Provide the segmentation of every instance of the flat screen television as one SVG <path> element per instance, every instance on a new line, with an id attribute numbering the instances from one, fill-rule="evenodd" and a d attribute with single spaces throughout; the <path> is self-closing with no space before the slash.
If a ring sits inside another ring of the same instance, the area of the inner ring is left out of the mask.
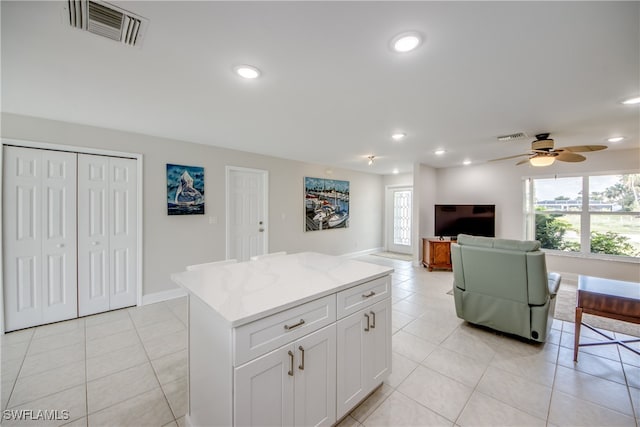
<path id="1" fill-rule="evenodd" d="M 495 237 L 495 205 L 451 205 L 437 204 L 435 207 L 435 236 L 442 237 L 456 238 L 458 234 L 466 234 L 478 236 Z"/>

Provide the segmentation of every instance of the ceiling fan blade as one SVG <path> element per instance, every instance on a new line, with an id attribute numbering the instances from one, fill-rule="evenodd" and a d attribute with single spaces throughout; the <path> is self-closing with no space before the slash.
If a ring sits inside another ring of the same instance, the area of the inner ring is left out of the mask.
<path id="1" fill-rule="evenodd" d="M 586 157 L 582 155 L 567 151 L 562 151 L 556 156 L 556 160 L 567 162 L 580 162 L 586 160 Z"/>
<path id="2" fill-rule="evenodd" d="M 516 165 L 521 165 L 529 162 L 530 158 L 527 159 L 523 160 L 522 160 L 516 163 Z"/>
<path id="3" fill-rule="evenodd" d="M 506 157 L 495 159 L 489 160 L 490 162 L 511 159 L 523 156 L 530 156 L 530 153 L 523 153 L 525 154 L 520 154 Z"/>
<path id="4" fill-rule="evenodd" d="M 581 146 L 577 146 L 561 147 L 557 149 L 559 150 L 563 150 L 571 152 L 583 152 L 598 151 L 603 150 L 607 148 L 607 146 L 603 145 L 579 145 Z"/>

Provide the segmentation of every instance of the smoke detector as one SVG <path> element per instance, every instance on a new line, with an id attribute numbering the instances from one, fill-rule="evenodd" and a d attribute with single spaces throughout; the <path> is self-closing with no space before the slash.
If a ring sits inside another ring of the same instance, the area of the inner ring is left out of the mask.
<path id="1" fill-rule="evenodd" d="M 507 135 L 499 136 L 497 138 L 498 141 L 505 142 L 520 139 L 527 137 L 526 133 L 520 132 L 519 132 Z"/>
<path id="2" fill-rule="evenodd" d="M 65 2 L 64 11 L 64 18 L 71 27 L 79 29 L 120 42 L 126 45 L 140 47 L 148 24 L 148 19 L 141 17 L 111 4 L 97 0 L 69 0 Z"/>

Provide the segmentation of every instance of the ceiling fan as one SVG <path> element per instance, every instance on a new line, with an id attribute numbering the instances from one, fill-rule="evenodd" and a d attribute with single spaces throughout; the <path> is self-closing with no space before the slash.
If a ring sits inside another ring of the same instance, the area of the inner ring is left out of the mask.
<path id="1" fill-rule="evenodd" d="M 533 166 L 543 167 L 551 165 L 557 160 L 567 162 L 580 162 L 586 160 L 586 157 L 577 153 L 603 150 L 608 147 L 604 145 L 585 145 L 562 147 L 554 149 L 554 140 L 549 138 L 550 133 L 541 133 L 536 135 L 536 140 L 531 142 L 531 152 L 512 156 L 495 159 L 490 161 L 497 161 L 515 158 L 528 155 L 528 159 L 519 161 L 516 165 L 524 164 L 528 162 Z"/>

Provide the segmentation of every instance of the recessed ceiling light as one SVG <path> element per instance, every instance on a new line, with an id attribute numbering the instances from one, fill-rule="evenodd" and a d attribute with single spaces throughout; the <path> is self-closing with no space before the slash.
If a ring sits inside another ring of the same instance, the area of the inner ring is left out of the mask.
<path id="1" fill-rule="evenodd" d="M 438 149 L 433 152 L 437 155 L 443 155 L 445 152 L 445 150 L 443 149 Z"/>
<path id="2" fill-rule="evenodd" d="M 625 138 L 620 136 L 621 137 L 613 137 L 608 139 L 608 142 L 615 143 L 622 141 Z"/>
<path id="3" fill-rule="evenodd" d="M 253 66 L 249 65 L 239 65 L 235 67 L 234 66 L 234 71 L 240 76 L 246 79 L 254 79 L 260 76 L 261 73 L 259 69 Z"/>
<path id="4" fill-rule="evenodd" d="M 399 170 L 396 168 L 394 169 L 393 169 L 392 173 L 395 174 L 399 174 Z"/>
<path id="5" fill-rule="evenodd" d="M 410 31 L 396 35 L 391 41 L 391 46 L 394 51 L 401 53 L 405 53 L 413 50 L 417 48 L 422 42 L 422 38 L 421 34 L 415 31 Z"/>
<path id="6" fill-rule="evenodd" d="M 633 97 L 635 98 L 630 98 L 622 102 L 623 104 L 628 105 L 640 104 L 640 97 Z"/>
<path id="7" fill-rule="evenodd" d="M 398 132 L 391 135 L 392 139 L 396 141 L 399 141 L 405 138 L 406 137 L 406 133 L 404 133 Z"/>
<path id="8" fill-rule="evenodd" d="M 368 164 L 369 166 L 373 165 L 375 157 L 376 156 L 370 155 L 372 156 L 368 156 Z"/>
<path id="9" fill-rule="evenodd" d="M 471 160 L 464 160 L 463 163 L 464 166 L 469 165 L 471 164 Z"/>

